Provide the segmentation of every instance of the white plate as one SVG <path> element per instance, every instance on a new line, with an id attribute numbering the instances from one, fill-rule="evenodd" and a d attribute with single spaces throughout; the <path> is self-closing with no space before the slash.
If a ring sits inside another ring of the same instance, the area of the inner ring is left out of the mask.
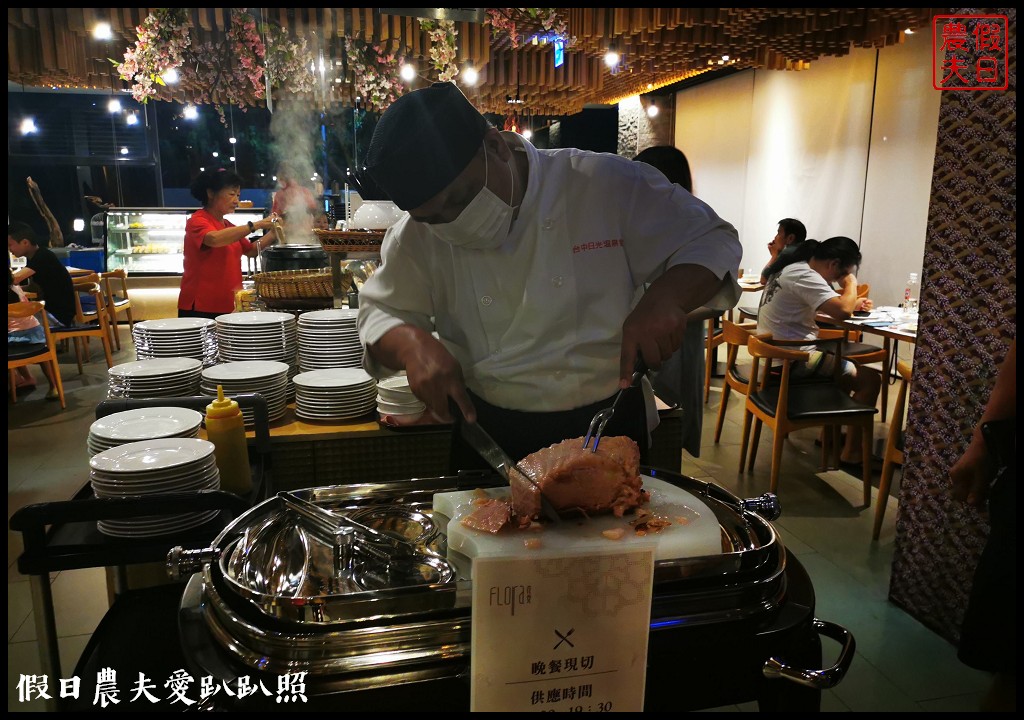
<path id="1" fill-rule="evenodd" d="M 121 442 L 182 435 L 198 428 L 203 419 L 200 413 L 190 409 L 174 407 L 156 407 L 129 410 L 112 414 L 99 419 L 92 423 L 89 429 L 90 434 L 99 439 L 111 440 Z"/>
<path id="2" fill-rule="evenodd" d="M 290 368 L 287 363 L 272 361 L 236 361 L 210 367 L 202 371 L 202 377 L 204 381 L 222 383 L 220 382 L 240 381 L 271 378 L 280 375 L 285 376 Z"/>
<path id="3" fill-rule="evenodd" d="M 136 323 L 134 326 L 135 331 L 148 331 L 161 332 L 174 331 L 178 332 L 189 331 L 193 332 L 208 327 L 212 328 L 216 326 L 216 322 L 212 319 L 206 318 L 166 318 L 164 319 L 146 320 Z"/>
<path id="4" fill-rule="evenodd" d="M 219 473 L 215 467 L 199 476 L 148 482 L 121 482 L 111 481 L 101 477 L 91 477 L 91 484 L 98 497 L 114 497 L 134 495 L 197 490 L 211 488 L 219 486 Z"/>
<path id="5" fill-rule="evenodd" d="M 246 312 L 231 313 L 218 316 L 216 319 L 217 325 L 242 326 L 296 323 L 295 317 L 289 313 L 262 311 L 248 311 Z"/>
<path id="6" fill-rule="evenodd" d="M 125 444 L 99 454 L 90 459 L 90 467 L 103 472 L 124 473 L 150 472 L 167 469 L 191 463 L 198 463 L 212 455 L 214 450 L 213 443 L 196 438 L 175 438 L 173 439 L 155 439 Z"/>
<path id="7" fill-rule="evenodd" d="M 340 388 L 361 387 L 373 384 L 374 380 L 370 375 L 360 368 L 334 368 L 301 373 L 292 378 L 296 386 L 311 388 Z"/>
<path id="8" fill-rule="evenodd" d="M 173 481 L 180 482 L 185 482 L 194 477 L 203 476 L 216 470 L 215 456 L 211 453 L 208 457 L 195 461 L 168 468 L 160 468 L 148 471 L 132 472 L 113 472 L 106 470 L 94 468 L 90 469 L 90 478 L 108 483 L 140 483 Z M 105 451 L 110 454 L 126 445 L 120 445 Z M 172 440 L 193 441 L 197 439 L 181 438 L 159 440 Z M 139 445 L 145 442 L 151 443 L 156 441 L 141 441 L 133 444 Z"/>
<path id="9" fill-rule="evenodd" d="M 173 375 L 181 373 L 187 373 L 201 369 L 202 363 L 192 358 L 159 358 L 161 359 L 144 360 L 120 364 L 109 368 L 108 375 L 120 377 L 149 377 Z"/>
<path id="10" fill-rule="evenodd" d="M 175 516 L 182 519 L 175 521 L 174 525 L 158 525 L 151 528 L 146 524 L 141 524 L 132 529 L 126 529 L 108 526 L 105 521 L 97 521 L 97 528 L 104 535 L 121 538 L 135 538 L 154 537 L 200 526 L 213 519 L 218 511 L 211 511 L 197 515 L 188 514 Z"/>
<path id="11" fill-rule="evenodd" d="M 299 323 L 307 322 L 334 321 L 349 321 L 354 322 L 358 315 L 358 309 L 327 309 L 302 313 L 299 318 Z"/>

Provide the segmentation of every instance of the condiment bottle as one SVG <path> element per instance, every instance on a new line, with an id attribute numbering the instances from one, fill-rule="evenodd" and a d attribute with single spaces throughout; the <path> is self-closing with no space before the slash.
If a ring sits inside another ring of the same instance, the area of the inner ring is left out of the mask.
<path id="1" fill-rule="evenodd" d="M 906 284 L 904 298 L 903 309 L 905 313 L 915 313 L 918 311 L 920 286 L 917 273 L 910 273 Z"/>
<path id="2" fill-rule="evenodd" d="M 243 415 L 237 401 L 225 397 L 222 385 L 217 385 L 218 397 L 206 407 L 206 431 L 208 440 L 214 444 L 216 463 L 219 471 L 221 489 L 241 495 L 246 495 L 251 489 L 252 483 Z"/>

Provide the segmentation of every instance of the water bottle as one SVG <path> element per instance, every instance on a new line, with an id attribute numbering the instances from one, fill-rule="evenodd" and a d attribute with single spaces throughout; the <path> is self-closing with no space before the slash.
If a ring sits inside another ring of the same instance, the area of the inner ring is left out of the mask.
<path id="1" fill-rule="evenodd" d="M 237 401 L 225 397 L 222 385 L 217 385 L 218 397 L 206 407 L 206 431 L 208 440 L 214 444 L 214 452 L 220 476 L 220 485 L 221 489 L 244 496 L 251 490 L 252 482 L 244 423 L 244 418 Z"/>
<path id="2" fill-rule="evenodd" d="M 906 314 L 918 313 L 920 285 L 918 279 L 918 274 L 913 272 L 909 274 L 905 289 L 903 308 Z"/>

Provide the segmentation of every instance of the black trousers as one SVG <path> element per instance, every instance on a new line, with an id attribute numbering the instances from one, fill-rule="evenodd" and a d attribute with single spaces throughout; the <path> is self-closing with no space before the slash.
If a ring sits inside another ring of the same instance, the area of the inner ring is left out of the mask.
<path id="1" fill-rule="evenodd" d="M 540 449 L 567 439 L 585 436 L 594 415 L 601 409 L 611 406 L 615 395 L 587 406 L 566 411 L 548 412 L 527 412 L 502 408 L 489 404 L 474 394 L 469 393 L 477 412 L 477 422 L 505 451 L 515 462 Z M 648 435 L 645 404 L 642 390 L 637 386 L 625 392 L 612 418 L 605 427 L 602 437 L 622 435 L 630 436 L 639 445 L 641 464 L 646 463 L 648 454 Z M 489 469 L 487 462 L 463 440 L 456 424 L 453 435 L 449 471 Z"/>

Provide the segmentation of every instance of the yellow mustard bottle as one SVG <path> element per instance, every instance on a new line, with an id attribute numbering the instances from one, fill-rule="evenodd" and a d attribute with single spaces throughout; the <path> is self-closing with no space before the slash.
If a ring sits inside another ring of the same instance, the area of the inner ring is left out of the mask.
<path id="1" fill-rule="evenodd" d="M 245 431 L 244 418 L 237 401 L 225 397 L 222 386 L 218 385 L 218 397 L 206 407 L 206 432 L 208 440 L 214 444 L 215 457 L 220 476 L 220 485 L 221 489 L 241 495 L 249 494 L 252 486 L 252 482 Z"/>

